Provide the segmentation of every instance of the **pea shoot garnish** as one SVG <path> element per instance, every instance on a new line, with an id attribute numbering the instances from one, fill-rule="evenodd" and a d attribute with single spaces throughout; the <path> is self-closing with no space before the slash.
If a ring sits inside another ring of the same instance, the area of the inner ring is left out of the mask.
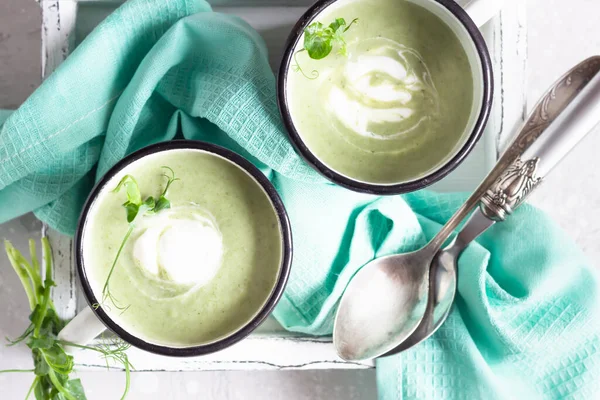
<path id="1" fill-rule="evenodd" d="M 348 25 L 344 18 L 336 18 L 332 23 L 326 26 L 319 22 L 314 22 L 304 29 L 304 47 L 294 53 L 294 58 L 295 64 L 292 68 L 297 72 L 301 72 L 307 79 L 316 79 L 319 75 L 318 71 L 314 70 L 311 72 L 311 76 L 306 75 L 298 63 L 297 56 L 301 52 L 306 51 L 310 58 L 317 60 L 327 57 L 333 49 L 334 45 L 338 45 L 338 54 L 347 55 L 347 46 L 343 34 L 348 31 L 352 25 L 358 21 L 358 18 L 353 19 Z"/>
<path id="2" fill-rule="evenodd" d="M 32 372 L 36 375 L 27 394 L 26 399 L 32 394 L 38 399 L 49 400 L 86 400 L 84 389 L 79 379 L 71 379 L 69 375 L 74 371 L 74 357 L 66 353 L 64 346 L 74 346 L 100 353 L 107 363 L 108 368 L 110 360 L 124 367 L 126 375 L 126 382 L 122 400 L 126 397 L 130 383 L 130 372 L 132 368 L 126 352 L 130 346 L 118 338 L 111 340 L 107 343 L 89 346 L 82 346 L 58 339 L 58 334 L 67 323 L 58 316 L 51 297 L 51 288 L 56 285 L 53 280 L 53 262 L 49 240 L 45 236 L 42 240 L 42 250 L 46 276 L 42 279 L 43 273 L 42 266 L 37 259 L 35 241 L 31 238 L 29 245 L 31 261 L 27 260 L 10 242 L 5 241 L 6 252 L 12 266 L 19 278 L 28 298 L 31 311 L 29 318 L 30 324 L 21 336 L 14 340 L 9 340 L 9 347 L 24 342 L 32 351 L 34 369 L 26 370 L 4 370 L 0 373 L 25 372 Z"/>
<path id="3" fill-rule="evenodd" d="M 150 196 L 143 200 L 137 182 L 133 176 L 129 175 L 125 175 L 113 191 L 113 193 L 119 193 L 123 187 L 126 190 L 127 200 L 123 205 L 126 210 L 126 216 L 129 226 L 118 250 L 108 275 L 102 291 L 102 303 L 93 305 L 96 309 L 102 305 L 106 307 L 106 301 L 108 300 L 119 310 L 126 311 L 129 306 L 122 306 L 110 291 L 110 281 L 120 256 L 125 246 L 135 227 L 136 222 L 141 216 L 155 214 L 164 209 L 168 209 L 172 206 L 170 202 L 166 197 L 169 189 L 172 183 L 179 180 L 175 175 L 174 171 L 170 167 L 162 166 L 167 171 L 162 175 L 168 180 L 164 189 L 158 198 Z"/>

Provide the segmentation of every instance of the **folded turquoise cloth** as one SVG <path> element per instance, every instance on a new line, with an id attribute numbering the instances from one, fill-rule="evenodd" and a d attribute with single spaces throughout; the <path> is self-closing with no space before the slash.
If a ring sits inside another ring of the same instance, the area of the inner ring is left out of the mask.
<path id="1" fill-rule="evenodd" d="M 123 156 L 149 144 L 178 137 L 210 141 L 237 151 L 258 165 L 275 185 L 288 209 L 294 233 L 295 256 L 288 288 L 274 315 L 287 329 L 318 335 L 330 334 L 335 306 L 353 274 L 374 257 L 411 250 L 425 243 L 465 198 L 461 195 L 442 195 L 424 191 L 410 195 L 379 198 L 350 192 L 324 182 L 295 154 L 284 133 L 275 101 L 275 80 L 267 62 L 265 45 L 259 35 L 240 19 L 211 12 L 210 6 L 202 0 L 131 0 L 104 21 L 4 124 L 0 132 L 0 222 L 34 209 L 37 216 L 62 232 L 72 235 L 81 206 L 93 183 Z M 600 346 L 598 278 L 571 241 L 539 211 L 524 205 L 508 222 L 497 225 L 466 250 L 459 263 L 459 295 L 448 321 L 431 339 L 399 355 L 377 361 L 377 377 L 380 399 L 481 399 L 592 398 L 599 392 Z"/>
<path id="2" fill-rule="evenodd" d="M 6 110 L 1 110 L 0 108 L 0 127 L 2 126 L 4 122 L 12 113 L 12 111 Z"/>

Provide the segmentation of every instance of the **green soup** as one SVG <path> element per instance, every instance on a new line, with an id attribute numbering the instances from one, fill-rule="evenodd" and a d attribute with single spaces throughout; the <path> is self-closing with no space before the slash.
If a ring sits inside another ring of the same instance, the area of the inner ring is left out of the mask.
<path id="1" fill-rule="evenodd" d="M 448 159 L 461 143 L 468 123 L 473 105 L 473 78 L 467 54 L 456 35 L 441 19 L 426 9 L 405 0 L 340 0 L 320 14 L 316 20 L 328 26 L 335 18 L 343 18 L 348 22 L 359 19 L 344 35 L 347 45 L 347 55 L 338 54 L 336 46 L 327 57 L 317 60 L 310 59 L 305 51 L 296 54 L 295 61 L 309 78 L 298 71 L 290 70 L 287 79 L 287 98 L 293 123 L 306 146 L 328 167 L 345 176 L 368 183 L 391 184 L 414 180 L 436 170 Z M 301 39 L 296 50 L 304 47 Z"/>
<path id="2" fill-rule="evenodd" d="M 151 343 L 179 347 L 206 344 L 227 336 L 244 326 L 258 313 L 270 296 L 276 284 L 282 259 L 282 239 L 279 219 L 269 198 L 260 185 L 246 172 L 228 160 L 216 155 L 198 150 L 169 150 L 149 155 L 132 163 L 107 183 L 90 210 L 83 235 L 84 266 L 94 293 L 98 299 L 102 298 L 102 289 L 118 249 L 128 229 L 125 211 L 122 205 L 126 198 L 124 191 L 117 193 L 111 191 L 125 174 L 130 174 L 136 179 L 143 197 L 160 195 L 166 183 L 163 166 L 171 167 L 179 180 L 171 185 L 168 192 L 171 208 L 136 221 L 136 227 L 124 248 L 110 282 L 110 290 L 119 305 L 129 307 L 124 313 L 117 309 L 109 301 L 105 310 L 114 321 L 130 333 Z"/>

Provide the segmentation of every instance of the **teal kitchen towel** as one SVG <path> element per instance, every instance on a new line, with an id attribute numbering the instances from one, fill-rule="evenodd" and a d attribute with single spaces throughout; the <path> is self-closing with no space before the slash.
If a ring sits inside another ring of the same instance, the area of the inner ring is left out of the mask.
<path id="1" fill-rule="evenodd" d="M 1 110 L 0 108 L 0 127 L 2 126 L 5 121 L 12 113 L 12 111 L 8 110 Z"/>
<path id="2" fill-rule="evenodd" d="M 274 316 L 288 329 L 318 335 L 330 334 L 335 306 L 353 274 L 372 258 L 413 249 L 425 243 L 465 198 L 461 195 L 442 195 L 424 191 L 409 195 L 380 198 L 359 194 L 328 184 L 296 155 L 284 132 L 276 106 L 275 79 L 268 65 L 265 45 L 257 33 L 239 18 L 213 13 L 209 5 L 201 0 L 130 0 L 108 17 L 0 128 L 0 222 L 33 210 L 40 219 L 62 232 L 72 235 L 83 202 L 95 181 L 124 156 L 146 145 L 179 137 L 217 143 L 248 157 L 271 179 L 285 203 L 293 226 L 295 254 L 290 282 Z M 598 278 L 569 238 L 536 209 L 525 205 L 508 222 L 495 226 L 466 251 L 460 261 L 458 301 L 445 326 L 429 340 L 409 351 L 377 362 L 379 396 L 383 399 L 483 399 L 592 397 L 597 392 L 600 372 L 600 347 Z"/>

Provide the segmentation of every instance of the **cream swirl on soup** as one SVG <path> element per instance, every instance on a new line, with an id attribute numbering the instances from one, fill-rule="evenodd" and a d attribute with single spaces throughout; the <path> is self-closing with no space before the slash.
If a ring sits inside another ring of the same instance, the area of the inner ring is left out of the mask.
<path id="1" fill-rule="evenodd" d="M 190 203 L 189 205 L 177 206 L 157 214 L 143 217 L 136 228 L 133 255 L 137 265 L 141 269 L 151 277 L 159 280 L 192 287 L 197 287 L 205 285 L 213 279 L 221 266 L 223 251 L 223 239 L 214 216 L 199 206 Z"/>
<path id="2" fill-rule="evenodd" d="M 350 46 L 349 59 L 334 70 L 326 71 L 332 76 L 337 77 L 331 86 L 326 86 L 322 97 L 326 102 L 325 107 L 342 126 L 352 132 L 366 137 L 383 140 L 389 140 L 414 130 L 434 118 L 439 112 L 439 97 L 426 64 L 418 52 L 390 39 L 382 38 L 370 38 L 356 43 Z"/>

